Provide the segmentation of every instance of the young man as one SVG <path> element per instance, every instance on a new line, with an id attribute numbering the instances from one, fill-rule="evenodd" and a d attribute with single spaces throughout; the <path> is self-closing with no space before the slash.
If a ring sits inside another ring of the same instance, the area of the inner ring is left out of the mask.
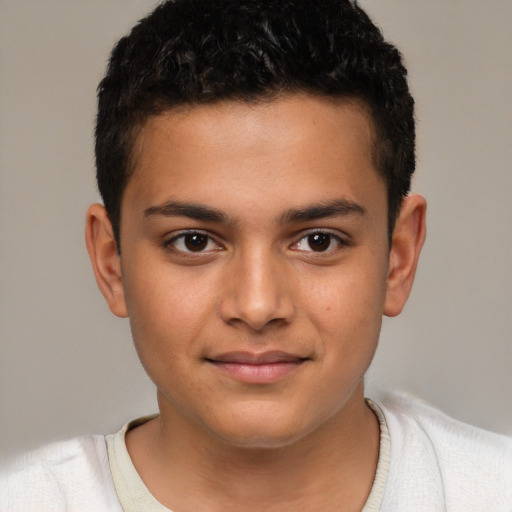
<path id="1" fill-rule="evenodd" d="M 401 57 L 356 4 L 347 0 L 179 0 L 162 4 L 116 45 L 100 88 L 96 138 L 98 184 L 105 204 L 90 206 L 85 237 L 98 284 L 114 315 L 130 318 L 134 342 L 145 369 L 158 389 L 159 416 L 135 420 L 115 435 L 90 437 L 53 445 L 25 457 L 1 475 L 0 510 L 141 511 L 338 511 L 503 511 L 512 509 L 512 440 L 463 425 L 422 404 L 400 397 L 378 404 L 364 398 L 363 378 L 377 346 L 382 317 L 399 315 L 409 295 L 425 233 L 425 201 L 421 196 L 408 194 L 415 163 L 413 106 Z"/>

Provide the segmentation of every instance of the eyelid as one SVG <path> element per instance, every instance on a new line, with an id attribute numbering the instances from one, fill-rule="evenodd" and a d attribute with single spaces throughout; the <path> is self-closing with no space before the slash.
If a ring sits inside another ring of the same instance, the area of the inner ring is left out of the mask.
<path id="1" fill-rule="evenodd" d="M 172 233 L 165 238 L 162 244 L 165 249 L 174 253 L 193 257 L 196 256 L 211 254 L 223 249 L 222 245 L 215 236 L 208 232 L 200 229 L 185 229 Z M 214 249 L 208 249 L 197 251 L 198 252 L 187 250 L 179 249 L 173 244 L 180 239 L 184 239 L 185 236 L 196 234 L 205 236 L 209 242 L 213 242 L 217 247 Z"/>
<path id="2" fill-rule="evenodd" d="M 208 255 L 224 250 L 224 245 L 219 241 L 217 236 L 211 234 L 210 232 L 200 229 L 191 228 L 173 232 L 167 235 L 161 244 L 165 250 L 172 252 L 172 253 L 188 257 L 198 257 Z M 294 251 L 306 253 L 312 253 L 319 256 L 332 253 L 337 249 L 350 246 L 352 243 L 348 236 L 335 229 L 327 228 L 313 228 L 302 231 L 293 237 L 294 241 L 288 246 Z M 293 246 L 297 246 L 303 239 L 315 234 L 323 234 L 328 235 L 336 241 L 336 247 L 321 251 L 293 249 Z M 174 244 L 178 240 L 188 235 L 192 235 L 197 234 L 207 237 L 209 243 L 213 242 L 216 246 L 214 249 L 206 249 L 195 251 L 177 248 Z"/>
<path id="3" fill-rule="evenodd" d="M 292 247 L 298 245 L 301 241 L 310 236 L 316 234 L 323 234 L 331 236 L 332 238 L 336 240 L 338 248 L 341 247 L 347 247 L 351 245 L 351 242 L 346 234 L 345 236 L 337 230 L 326 228 L 312 228 L 307 230 L 300 233 L 298 237 L 295 237 L 295 241 L 289 246 Z M 310 253 L 320 256 L 323 254 L 333 253 L 337 248 L 330 248 L 324 251 L 304 250 L 300 250 L 301 252 Z"/>

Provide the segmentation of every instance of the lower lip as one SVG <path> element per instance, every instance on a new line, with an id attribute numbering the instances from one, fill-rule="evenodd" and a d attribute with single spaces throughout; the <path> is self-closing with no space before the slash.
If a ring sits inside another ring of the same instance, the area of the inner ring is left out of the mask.
<path id="1" fill-rule="evenodd" d="M 273 383 L 293 372 L 301 366 L 304 361 L 300 361 L 257 364 L 236 363 L 212 361 L 211 364 L 223 373 L 239 381 L 248 383 L 263 384 Z"/>

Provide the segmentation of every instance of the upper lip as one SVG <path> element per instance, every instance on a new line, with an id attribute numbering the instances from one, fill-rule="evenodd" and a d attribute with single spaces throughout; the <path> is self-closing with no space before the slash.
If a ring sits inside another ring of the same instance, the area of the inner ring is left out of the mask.
<path id="1" fill-rule="evenodd" d="M 285 363 L 296 363 L 304 361 L 307 358 L 281 351 L 269 351 L 261 353 L 255 353 L 243 351 L 234 351 L 219 354 L 212 357 L 208 357 L 207 360 L 211 362 L 216 362 L 238 364 L 251 364 L 256 365 L 260 364 Z"/>

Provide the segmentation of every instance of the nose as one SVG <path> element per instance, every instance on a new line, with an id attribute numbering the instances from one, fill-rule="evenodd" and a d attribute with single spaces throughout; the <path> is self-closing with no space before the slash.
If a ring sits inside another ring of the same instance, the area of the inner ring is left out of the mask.
<path id="1" fill-rule="evenodd" d="M 227 268 L 222 287 L 223 291 L 219 309 L 220 315 L 223 321 L 231 325 L 244 325 L 255 331 L 264 331 L 268 326 L 285 325 L 290 322 L 295 312 L 292 289 L 293 284 L 288 272 L 285 270 L 286 264 L 278 255 L 274 255 L 271 250 L 248 250 L 236 257 Z"/>

